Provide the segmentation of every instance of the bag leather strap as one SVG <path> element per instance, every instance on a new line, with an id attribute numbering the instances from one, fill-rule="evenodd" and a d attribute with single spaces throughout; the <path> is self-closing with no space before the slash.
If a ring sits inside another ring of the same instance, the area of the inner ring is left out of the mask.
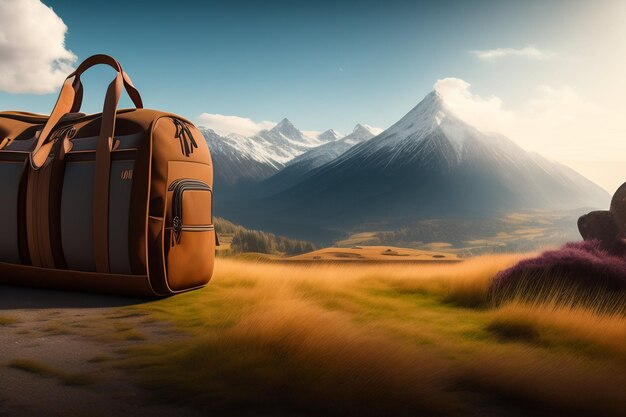
<path id="1" fill-rule="evenodd" d="M 143 108 L 143 103 L 140 95 L 138 91 L 134 86 L 130 77 L 123 70 L 120 63 L 113 58 L 107 55 L 100 54 L 89 57 L 79 65 L 79 67 L 69 76 L 76 75 L 75 89 L 76 93 L 72 109 L 72 112 L 79 112 L 81 107 L 83 96 L 83 87 L 79 76 L 89 68 L 98 64 L 103 64 L 108 65 L 117 71 L 122 73 L 124 81 L 124 87 L 136 108 Z"/>
<path id="2" fill-rule="evenodd" d="M 31 167 L 35 170 L 40 169 L 47 161 L 54 144 L 48 139 L 53 129 L 65 114 L 69 113 L 72 109 L 75 96 L 74 82 L 76 77 L 70 76 L 65 80 L 56 103 L 50 116 L 39 135 L 38 140 L 34 148 L 30 154 L 30 161 Z"/>
<path id="3" fill-rule="evenodd" d="M 88 69 L 99 64 L 103 64 L 111 66 L 123 78 L 123 85 L 136 107 L 137 108 L 143 108 L 143 103 L 140 95 L 138 91 L 134 86 L 131 79 L 123 70 L 118 61 L 108 55 L 98 54 L 88 58 L 80 64 L 78 68 L 67 77 L 63 85 L 57 101 L 49 118 L 41 132 L 35 147 L 31 153 L 30 160 L 32 168 L 36 170 L 41 168 L 46 162 L 53 145 L 48 139 L 51 133 L 54 128 L 65 114 L 79 112 L 82 104 L 83 87 L 79 77 Z M 107 128 L 104 124 L 101 124 L 101 131 Z"/>
<path id="4" fill-rule="evenodd" d="M 109 227 L 109 205 L 111 152 L 113 145 L 115 127 L 116 111 L 124 81 L 120 72 L 115 80 L 108 87 L 103 109 L 101 125 L 109 128 L 105 130 L 101 130 L 97 145 L 95 166 L 94 183 L 93 222 L 93 243 L 95 264 L 97 272 L 109 273 L 109 265 L 108 235 Z"/>
<path id="5" fill-rule="evenodd" d="M 109 188 L 111 153 L 115 129 L 116 111 L 124 87 L 135 104 L 140 109 L 143 105 L 140 96 L 129 77 L 124 73 L 120 64 L 112 57 L 105 55 L 95 55 L 86 59 L 73 73 L 68 76 L 63 85 L 59 97 L 51 114 L 40 134 L 36 145 L 30 156 L 31 167 L 36 171 L 45 166 L 51 156 L 51 152 L 54 146 L 54 141 L 48 141 L 49 136 L 56 125 L 65 114 L 79 110 L 82 102 L 82 85 L 80 81 L 80 75 L 92 66 L 99 64 L 105 64 L 112 67 L 117 71 L 117 75 L 108 87 L 104 103 L 96 153 L 94 186 L 93 219 L 94 256 L 97 272 L 104 273 L 109 273 L 108 229 L 109 219 Z"/>

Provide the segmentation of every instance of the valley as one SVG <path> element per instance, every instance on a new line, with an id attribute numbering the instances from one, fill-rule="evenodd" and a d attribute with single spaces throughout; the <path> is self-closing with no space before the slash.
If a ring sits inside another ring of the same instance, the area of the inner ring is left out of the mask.
<path id="1" fill-rule="evenodd" d="M 290 254 L 295 255 L 306 253 L 310 262 L 317 255 L 313 255 L 316 246 L 325 246 L 328 251 L 343 248 L 350 250 L 355 247 L 399 247 L 403 249 L 439 253 L 458 256 L 462 258 L 493 253 L 505 253 L 528 252 L 558 247 L 565 242 L 581 240 L 576 225 L 577 218 L 584 213 L 585 209 L 560 212 L 540 211 L 521 213 L 512 213 L 501 217 L 473 219 L 470 223 L 464 219 L 431 219 L 416 221 L 401 228 L 393 228 L 383 224 L 369 224 L 345 232 L 342 236 L 326 244 L 316 244 L 309 242 L 310 246 L 304 244 L 300 246 L 303 252 Z M 260 231 L 251 230 L 219 218 L 217 223 L 221 246 L 217 248 L 220 256 L 228 256 L 241 252 L 240 248 L 230 246 L 236 229 L 245 234 L 264 233 Z M 289 255 L 274 249 L 276 245 L 257 245 L 250 251 L 270 255 L 274 258 L 282 259 Z M 390 261 L 390 257 L 383 257 L 385 261 Z M 325 255 L 320 260 L 328 260 Z M 342 259 L 351 258 L 345 255 Z"/>

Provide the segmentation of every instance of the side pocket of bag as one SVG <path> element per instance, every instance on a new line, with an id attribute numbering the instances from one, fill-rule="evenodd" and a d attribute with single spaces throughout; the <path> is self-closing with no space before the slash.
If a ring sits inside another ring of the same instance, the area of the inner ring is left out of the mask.
<path id="1" fill-rule="evenodd" d="M 212 219 L 212 188 L 203 181 L 189 178 L 183 178 L 171 182 L 168 187 L 168 194 L 169 200 L 164 239 L 166 250 L 167 278 L 170 288 L 175 291 L 179 291 L 204 285 L 209 281 L 213 273 L 216 239 L 214 225 Z"/>

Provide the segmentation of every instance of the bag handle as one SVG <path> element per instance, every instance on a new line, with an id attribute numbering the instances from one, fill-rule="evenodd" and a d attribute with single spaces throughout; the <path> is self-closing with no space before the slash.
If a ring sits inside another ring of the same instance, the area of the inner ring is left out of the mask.
<path id="1" fill-rule="evenodd" d="M 141 97 L 138 91 L 134 86 L 130 78 L 127 73 L 123 71 L 120 63 L 112 57 L 104 54 L 98 54 L 90 57 L 83 61 L 75 71 L 68 76 L 76 76 L 75 84 L 75 97 L 71 111 L 73 113 L 79 112 L 82 104 L 83 92 L 83 86 L 80 80 L 80 77 L 85 71 L 93 66 L 100 64 L 108 65 L 117 71 L 122 73 L 124 81 L 124 86 L 129 96 L 133 102 L 136 108 L 143 108 L 143 105 Z"/>
<path id="2" fill-rule="evenodd" d="M 59 97 L 51 114 L 40 134 L 36 147 L 30 154 L 30 162 L 33 169 L 38 170 L 54 157 L 51 152 L 55 144 L 55 140 L 47 140 L 52 130 L 64 115 L 79 107 L 82 100 L 82 85 L 80 81 L 80 75 L 92 66 L 99 64 L 105 64 L 114 68 L 117 72 L 115 79 L 108 85 L 103 107 L 99 136 L 96 148 L 93 199 L 93 248 L 96 271 L 100 273 L 108 273 L 110 269 L 109 260 L 108 224 L 109 220 L 109 188 L 111 161 L 117 107 L 124 87 L 137 107 L 142 107 L 141 97 L 124 71 L 118 61 L 107 55 L 95 55 L 86 59 L 73 73 L 68 76 L 63 85 Z"/>
<path id="3" fill-rule="evenodd" d="M 79 77 L 88 69 L 99 64 L 107 64 L 117 71 L 117 75 L 107 90 L 103 109 L 100 134 L 101 138 L 113 137 L 116 111 L 122 89 L 124 87 L 138 109 L 142 108 L 143 104 L 139 93 L 132 83 L 131 79 L 123 70 L 118 61 L 107 55 L 100 54 L 91 56 L 81 63 L 77 69 L 66 78 L 56 103 L 48 120 L 41 131 L 36 145 L 30 155 L 30 162 L 33 169 L 40 169 L 48 160 L 53 147 L 54 143 L 48 139 L 52 131 L 62 117 L 69 113 L 79 111 L 82 103 L 82 84 Z"/>

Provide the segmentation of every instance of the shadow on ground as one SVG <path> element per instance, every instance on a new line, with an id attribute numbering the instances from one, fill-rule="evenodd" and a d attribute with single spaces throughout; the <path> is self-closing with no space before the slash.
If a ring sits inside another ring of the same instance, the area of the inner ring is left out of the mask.
<path id="1" fill-rule="evenodd" d="M 107 295 L 65 291 L 49 290 L 14 286 L 0 285 L 0 310 L 31 309 L 78 308 L 97 308 L 116 307 L 134 305 L 154 301 L 149 299 L 126 297 Z"/>

